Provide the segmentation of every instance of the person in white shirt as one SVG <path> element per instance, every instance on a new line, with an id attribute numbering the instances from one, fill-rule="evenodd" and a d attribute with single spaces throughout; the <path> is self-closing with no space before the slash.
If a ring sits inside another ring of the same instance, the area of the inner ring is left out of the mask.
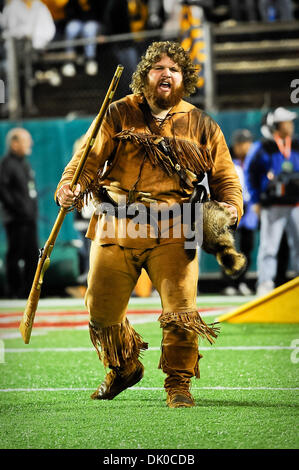
<path id="1" fill-rule="evenodd" d="M 46 5 L 39 0 L 12 0 L 3 8 L 2 23 L 3 30 L 5 38 L 12 37 L 18 39 L 27 38 L 31 39 L 33 48 L 36 49 L 42 49 L 54 38 L 55 32 L 55 24 L 50 12 Z"/>

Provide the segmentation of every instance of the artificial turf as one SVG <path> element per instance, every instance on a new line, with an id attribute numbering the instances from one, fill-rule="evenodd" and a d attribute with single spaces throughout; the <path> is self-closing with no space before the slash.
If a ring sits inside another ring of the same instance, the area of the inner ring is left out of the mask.
<path id="1" fill-rule="evenodd" d="M 158 368 L 160 353 L 161 330 L 157 321 L 135 325 L 135 329 L 139 332 L 152 348 L 144 353 L 145 376 L 136 386 L 124 392 L 111 401 L 92 401 L 90 395 L 104 377 L 105 371 L 92 347 L 87 330 L 71 330 L 49 331 L 46 335 L 32 337 L 30 344 L 25 346 L 20 338 L 5 339 L 5 363 L 0 365 L 1 374 L 0 385 L 1 416 L 0 439 L 1 449 L 297 449 L 299 444 L 298 429 L 298 398 L 299 394 L 298 363 L 291 360 L 292 349 L 288 349 L 294 339 L 299 338 L 298 324 L 222 324 L 220 336 L 213 347 L 201 341 L 203 358 L 200 362 L 201 379 L 192 381 L 192 392 L 197 406 L 189 409 L 170 409 L 166 407 L 163 385 L 164 375 Z M 84 348 L 84 350 L 65 351 L 61 350 L 30 351 L 41 348 Z M 279 349 L 260 348 L 279 345 Z M 231 349 L 241 345 L 244 349 Z M 260 349 L 251 349 L 253 345 Z"/>

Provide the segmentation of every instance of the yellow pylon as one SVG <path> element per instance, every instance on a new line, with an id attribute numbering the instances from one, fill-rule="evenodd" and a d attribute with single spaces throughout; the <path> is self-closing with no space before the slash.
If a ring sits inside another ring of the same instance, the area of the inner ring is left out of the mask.
<path id="1" fill-rule="evenodd" d="M 232 323 L 299 323 L 299 276 L 294 279 L 278 287 L 268 294 L 264 296 L 251 301 L 231 312 L 221 316 L 217 319 L 220 323 L 226 321 Z"/>

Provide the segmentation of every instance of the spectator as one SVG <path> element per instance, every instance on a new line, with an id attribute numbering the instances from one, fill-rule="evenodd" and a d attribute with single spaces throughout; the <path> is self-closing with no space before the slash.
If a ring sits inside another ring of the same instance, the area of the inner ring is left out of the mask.
<path id="1" fill-rule="evenodd" d="M 290 0 L 259 0 L 258 5 L 260 14 L 262 21 L 266 22 L 277 21 L 275 20 L 282 21 L 293 21 L 294 17 L 292 1 Z"/>
<path id="2" fill-rule="evenodd" d="M 284 231 L 281 241 L 277 257 L 277 271 L 275 279 L 275 286 L 279 286 L 287 282 L 288 278 L 287 274 L 289 262 L 289 248 L 286 234 Z"/>
<path id="3" fill-rule="evenodd" d="M 254 233 L 258 226 L 258 218 L 255 212 L 253 211 L 248 190 L 245 184 L 244 171 L 244 166 L 245 158 L 253 142 L 253 137 L 251 133 L 248 129 L 238 129 L 232 135 L 232 145 L 230 148 L 230 152 L 243 189 L 244 213 L 237 230 L 236 235 L 237 239 L 239 240 L 240 250 L 247 258 L 247 267 L 246 269 L 239 278 L 233 281 L 230 279 L 229 283 L 224 290 L 224 294 L 229 295 L 234 295 L 239 293 L 243 295 L 249 295 L 253 293 L 245 281 L 245 276 L 251 262 L 251 255 L 254 244 Z M 228 277 L 223 276 L 227 284 L 228 282 Z"/>
<path id="4" fill-rule="evenodd" d="M 214 0 L 150 0 L 154 4 L 159 1 L 163 6 L 163 15 L 164 19 L 163 28 L 166 31 L 176 31 L 180 26 L 181 21 L 183 12 L 185 6 L 194 7 L 200 8 L 201 12 L 199 16 L 203 19 L 208 19 L 211 15 L 213 7 Z M 149 15 L 151 12 L 149 7 L 149 9 Z"/>
<path id="5" fill-rule="evenodd" d="M 14 96 L 11 100 L 8 97 L 8 111 L 11 118 L 18 118 L 20 115 L 23 104 L 28 114 L 33 114 L 37 111 L 35 107 L 31 96 L 32 78 L 32 71 L 31 62 L 32 48 L 39 51 L 44 49 L 48 42 L 52 40 L 55 34 L 55 25 L 50 12 L 46 6 L 39 0 L 11 0 L 4 8 L 2 17 L 3 35 L 6 40 L 5 45 L 7 59 L 4 72 L 7 78 L 7 97 Z"/>
<path id="6" fill-rule="evenodd" d="M 130 28 L 132 32 L 136 32 L 145 30 L 148 18 L 148 8 L 147 3 L 152 0 L 127 0 L 122 3 L 127 3 L 128 12 L 129 14 Z"/>
<path id="7" fill-rule="evenodd" d="M 42 1 L 48 8 L 51 14 L 55 24 L 56 29 L 56 33 L 54 39 L 55 40 L 63 40 L 64 38 L 64 33 L 66 20 L 65 5 L 67 4 L 68 0 L 42 0 Z"/>
<path id="8" fill-rule="evenodd" d="M 3 13 L 2 22 L 5 36 L 20 39 L 29 38 L 32 42 L 33 49 L 43 49 L 48 42 L 52 40 L 55 34 L 55 25 L 50 12 L 46 6 L 39 0 L 12 0 L 3 8 Z"/>
<path id="9" fill-rule="evenodd" d="M 2 106 L 0 106 L 0 116 L 4 118 L 7 114 L 7 93 L 4 84 L 6 81 L 6 53 L 4 45 L 4 41 L 2 39 L 3 35 L 3 31 L 2 20 L 3 16 L 2 13 L 4 5 L 4 0 L 0 0 L 0 77 L 1 81 L 0 86 L 0 104 L 2 104 Z"/>
<path id="10" fill-rule="evenodd" d="M 146 25 L 145 9 L 141 10 L 137 8 L 139 2 L 134 6 L 135 2 L 130 2 L 130 0 L 107 0 L 104 16 L 104 21 L 109 35 L 130 33 L 138 31 Z M 125 64 L 125 66 L 121 81 L 118 89 L 120 94 L 123 95 L 130 92 L 129 85 L 132 75 L 136 68 L 138 60 L 137 44 L 132 40 L 115 43 L 112 45 L 111 52 L 118 64 L 119 63 Z"/>
<path id="11" fill-rule="evenodd" d="M 165 20 L 163 24 L 163 29 L 166 31 L 175 31 L 179 29 L 180 25 L 181 14 L 182 6 L 180 0 L 163 0 L 163 6 L 164 10 Z"/>
<path id="12" fill-rule="evenodd" d="M 255 143 L 249 152 L 245 166 L 245 172 L 248 189 L 256 212 L 260 217 L 260 241 L 257 262 L 257 295 L 263 295 L 271 291 L 275 286 L 274 281 L 277 270 L 277 256 L 284 230 L 287 236 L 291 259 L 293 263 L 295 272 L 299 273 L 299 152 L 299 140 L 293 137 L 294 131 L 294 121 L 298 115 L 284 108 L 280 107 L 267 114 L 266 122 L 262 127 L 262 134 L 266 137 Z"/>
<path id="13" fill-rule="evenodd" d="M 2 14 L 5 4 L 5 0 L 0 0 L 0 29 L 2 29 Z"/>
<path id="14" fill-rule="evenodd" d="M 102 19 L 102 15 L 103 5 L 96 0 L 69 0 L 65 7 L 66 16 L 65 39 L 71 41 L 79 37 L 87 39 L 95 39 L 104 29 Z M 96 59 L 96 42 L 92 42 L 84 45 L 85 67 L 85 72 L 89 75 L 96 75 L 98 72 L 98 65 Z M 77 73 L 73 62 L 67 62 L 62 68 L 62 72 L 65 76 L 72 77 Z M 67 53 L 74 54 L 75 50 L 74 46 L 67 46 Z"/>
<path id="15" fill-rule="evenodd" d="M 257 17 L 256 2 L 255 0 L 246 0 L 242 2 L 239 1 L 241 0 L 230 0 L 229 3 L 230 5 L 231 15 L 234 20 L 238 22 L 246 21 L 253 22 L 257 21 Z"/>
<path id="16" fill-rule="evenodd" d="M 0 199 L 4 226 L 6 231 L 7 240 L 6 269 L 7 294 L 9 298 L 24 298 L 28 296 L 33 280 L 38 260 L 37 211 L 37 193 L 35 188 L 34 175 L 32 169 L 27 160 L 27 156 L 31 155 L 31 150 L 33 142 L 30 134 L 25 129 L 19 128 L 14 128 L 8 132 L 6 139 L 7 145 L 7 155 L 0 161 Z M 20 266 L 24 263 L 24 269 Z"/>
<path id="17" fill-rule="evenodd" d="M 148 0 L 148 10 L 147 25 L 147 29 L 158 29 L 162 28 L 165 17 L 164 8 L 164 1 L 162 0 Z"/>

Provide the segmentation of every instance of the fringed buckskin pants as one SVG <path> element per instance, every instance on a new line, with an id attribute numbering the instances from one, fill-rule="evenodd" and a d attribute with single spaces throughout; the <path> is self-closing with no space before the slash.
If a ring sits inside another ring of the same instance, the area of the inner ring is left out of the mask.
<path id="1" fill-rule="evenodd" d="M 154 286 L 160 295 L 163 310 L 159 318 L 160 324 L 163 329 L 162 352 L 159 367 L 167 374 L 174 372 L 187 377 L 199 376 L 198 360 L 200 356 L 198 352 L 198 334 L 213 342 L 216 329 L 205 324 L 198 314 L 196 307 L 197 284 L 198 278 L 198 262 L 196 250 L 185 250 L 184 245 L 179 243 L 160 245 L 151 249 L 142 250 L 126 248 L 116 245 L 99 245 L 93 242 L 91 247 L 90 260 L 90 271 L 88 277 L 88 287 L 85 300 L 90 316 L 90 332 L 92 341 L 104 365 L 113 368 L 136 363 L 141 350 L 146 349 L 147 345 L 135 331 L 129 323 L 126 317 L 126 313 L 129 300 L 142 268 L 145 268 Z"/>

